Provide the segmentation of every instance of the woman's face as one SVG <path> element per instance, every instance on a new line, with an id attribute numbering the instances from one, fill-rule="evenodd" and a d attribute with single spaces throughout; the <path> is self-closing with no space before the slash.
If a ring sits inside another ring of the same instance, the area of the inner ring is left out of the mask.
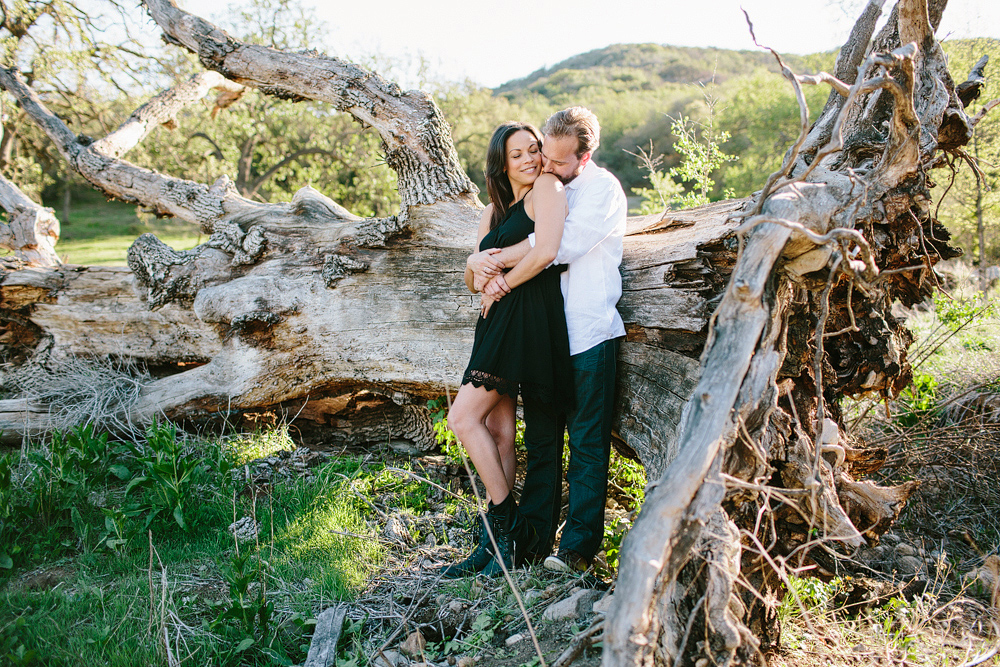
<path id="1" fill-rule="evenodd" d="M 539 144 L 534 134 L 526 130 L 519 130 L 506 139 L 506 163 L 505 170 L 513 187 L 517 184 L 532 185 L 541 172 L 541 153 Z"/>

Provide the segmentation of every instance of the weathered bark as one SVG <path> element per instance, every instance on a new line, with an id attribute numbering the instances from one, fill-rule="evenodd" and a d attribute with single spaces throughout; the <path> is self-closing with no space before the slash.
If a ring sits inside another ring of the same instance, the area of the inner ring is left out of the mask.
<path id="1" fill-rule="evenodd" d="M 759 600 L 776 599 L 781 595 L 782 565 L 814 564 L 819 575 L 838 569 L 836 554 L 877 538 L 894 520 L 916 485 L 887 489 L 853 479 L 838 424 L 836 397 L 872 393 L 893 396 L 910 380 L 906 351 L 910 336 L 887 310 L 895 298 L 910 305 L 927 295 L 931 265 L 956 252 L 946 245 L 947 235 L 930 215 L 928 186 L 921 170 L 943 149 L 951 150 L 970 140 L 969 124 L 932 32 L 945 3 L 903 0 L 895 7 L 889 23 L 861 59 L 857 45 L 867 45 L 879 3 L 870 3 L 838 61 L 837 73 L 846 78 L 852 64 L 858 75 L 842 82 L 829 75 L 798 77 L 783 69 L 797 91 L 800 83 L 829 82 L 835 90 L 819 120 L 791 147 L 782 170 L 771 178 L 741 228 L 746 242 L 714 320 L 702 359 L 702 371 L 678 433 L 678 455 L 648 493 L 641 515 L 625 542 L 615 602 L 607 620 L 604 665 L 673 665 L 753 663 L 778 640 L 776 618 Z M 729 562 L 742 562 L 746 581 L 758 589 L 753 596 L 734 587 Z"/>
<path id="2" fill-rule="evenodd" d="M 614 665 L 749 662 L 779 640 L 773 608 L 735 585 L 738 578 L 758 588 L 766 601 L 781 596 L 782 562 L 813 563 L 821 574 L 839 568 L 834 552 L 876 538 L 895 517 L 912 488 L 884 489 L 853 479 L 862 461 L 880 457 L 850 452 L 840 437 L 837 397 L 870 393 L 894 396 L 909 381 L 908 334 L 888 310 L 894 298 L 911 305 L 928 295 L 932 264 L 951 254 L 946 233 L 932 217 L 922 167 L 968 140 L 970 127 L 931 31 L 945 3 L 903 0 L 868 52 L 855 47 L 870 40 L 880 2 L 874 1 L 842 54 L 836 74 L 798 77 L 783 69 L 804 106 L 800 83 L 829 83 L 836 92 L 813 128 L 803 108 L 802 134 L 758 198 L 628 221 L 620 308 L 629 334 L 622 348 L 615 436 L 639 455 L 654 482 L 639 520 L 626 541 L 615 604 L 606 624 L 605 663 Z M 404 437 L 424 447 L 432 444 L 424 400 L 455 388 L 466 361 L 478 308 L 461 280 L 480 210 L 473 187 L 459 167 L 445 121 L 431 99 L 334 58 L 243 44 L 165 0 L 147 0 L 150 13 L 168 36 L 228 79 L 284 98 L 324 100 L 380 132 L 389 165 L 398 172 L 402 208 L 398 217 L 359 219 L 312 188 L 302 188 L 288 204 L 259 204 L 239 196 L 224 177 L 211 187 L 140 169 L 120 159 L 131 142 L 165 115 L 137 114 L 135 124 L 84 147 L 13 73 L 0 71 L 0 82 L 52 139 L 70 165 L 103 191 L 200 224 L 211 240 L 191 251 L 177 252 L 146 234 L 129 251 L 129 270 L 68 267 L 11 272 L 0 278 L 0 303 L 8 355 L 55 368 L 75 358 L 116 358 L 145 363 L 156 376 L 119 409 L 123 423 L 141 423 L 160 414 L 180 420 L 269 410 L 286 414 L 302 430 L 328 442 Z M 42 409 L 27 396 L 0 404 L 0 429 L 25 432 L 26 413 Z"/>
<path id="3" fill-rule="evenodd" d="M 7 213 L 7 222 L 0 222 L 0 247 L 8 249 L 14 252 L 16 260 L 27 266 L 55 266 L 61 263 L 54 247 L 59 237 L 60 226 L 53 210 L 35 203 L 14 184 L 0 173 L 0 205 Z"/>

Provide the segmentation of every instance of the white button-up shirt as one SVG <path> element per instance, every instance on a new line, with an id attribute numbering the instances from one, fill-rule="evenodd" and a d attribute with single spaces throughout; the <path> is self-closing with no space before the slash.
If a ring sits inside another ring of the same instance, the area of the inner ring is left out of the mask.
<path id="1" fill-rule="evenodd" d="M 619 271 L 623 253 L 623 239 L 626 227 L 627 201 L 618 179 L 607 170 L 598 166 L 591 160 L 576 178 L 565 186 L 568 205 L 568 212 L 560 245 L 554 263 L 569 265 L 561 278 L 571 355 L 579 354 L 602 342 L 625 335 L 625 328 L 616 307 L 622 293 L 622 283 Z"/>

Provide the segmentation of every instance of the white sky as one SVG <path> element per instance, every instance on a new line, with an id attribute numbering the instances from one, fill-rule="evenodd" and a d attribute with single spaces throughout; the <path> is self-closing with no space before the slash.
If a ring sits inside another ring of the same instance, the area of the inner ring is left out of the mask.
<path id="1" fill-rule="evenodd" d="M 305 0 L 329 26 L 328 53 L 358 59 L 375 54 L 404 61 L 424 57 L 437 78 L 465 80 L 492 87 L 554 64 L 570 56 L 616 43 L 655 43 L 685 46 L 713 46 L 731 49 L 754 49 L 741 8 L 749 12 L 759 42 L 784 53 L 811 53 L 840 47 L 860 9 L 842 9 L 863 6 L 860 0 L 697 0 L 680 3 L 663 0 L 510 0 L 501 3 L 470 0 L 383 0 L 357 1 Z M 1000 37 L 1000 3 L 995 0 L 951 0 L 945 14 L 938 38 L 987 36 Z M 180 5 L 209 19 L 224 15 L 232 0 L 180 0 Z M 882 11 L 886 17 L 893 3 L 889 0 Z"/>

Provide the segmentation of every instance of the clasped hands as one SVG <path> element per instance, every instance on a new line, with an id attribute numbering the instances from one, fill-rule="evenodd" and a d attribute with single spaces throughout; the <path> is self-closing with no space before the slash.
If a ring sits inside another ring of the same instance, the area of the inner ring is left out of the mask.
<path id="1" fill-rule="evenodd" d="M 470 255 L 467 261 L 467 267 L 473 272 L 475 289 L 481 293 L 481 314 L 485 318 L 493 304 L 512 290 L 506 283 L 503 272 L 504 263 L 494 256 L 502 250 L 498 248 L 492 248 Z"/>

